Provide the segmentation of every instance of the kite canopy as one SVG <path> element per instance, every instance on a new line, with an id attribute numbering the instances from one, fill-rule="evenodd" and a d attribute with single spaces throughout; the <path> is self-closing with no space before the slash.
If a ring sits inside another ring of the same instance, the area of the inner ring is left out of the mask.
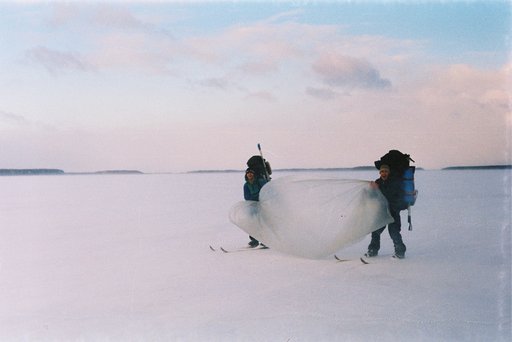
<path id="1" fill-rule="evenodd" d="M 306 179 L 295 176 L 289 176 L 273 180 L 265 185 L 260 192 L 259 201 L 242 201 L 232 207 L 229 214 L 230 220 L 241 229 L 271 248 L 282 252 L 302 257 L 317 259 L 329 256 L 349 245 L 359 241 L 368 234 L 392 222 L 393 219 L 389 213 L 386 199 L 378 189 L 371 189 L 369 181 L 357 180 L 310 178 Z"/>

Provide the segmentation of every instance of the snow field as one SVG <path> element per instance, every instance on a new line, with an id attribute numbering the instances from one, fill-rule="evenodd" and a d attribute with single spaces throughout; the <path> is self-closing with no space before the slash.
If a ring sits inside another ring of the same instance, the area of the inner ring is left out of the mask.
<path id="1" fill-rule="evenodd" d="M 508 341 L 511 337 L 511 261 L 510 171 L 417 171 L 416 185 L 420 193 L 413 211 L 413 232 L 406 231 L 406 213 L 402 214 L 403 237 L 408 249 L 405 260 L 392 259 L 393 246 L 386 232 L 382 235 L 381 255 L 364 266 L 358 259 L 366 250 L 369 238 L 336 253 L 339 257 L 350 261 L 340 263 L 332 259 L 310 260 L 279 253 L 271 249 L 234 253 L 212 252 L 208 246 L 232 248 L 244 246 L 248 241 L 247 235 L 229 222 L 227 215 L 231 206 L 242 198 L 243 173 L 197 174 L 0 177 L 0 187 L 4 194 L 0 207 L 0 340 L 5 341 L 127 341 L 338 341 L 342 340 L 365 341 L 377 338 L 382 341 L 470 341 L 479 340 Z M 375 172 L 320 173 L 314 174 L 353 179 L 375 179 Z M 274 179 L 287 174 L 275 172 Z"/>

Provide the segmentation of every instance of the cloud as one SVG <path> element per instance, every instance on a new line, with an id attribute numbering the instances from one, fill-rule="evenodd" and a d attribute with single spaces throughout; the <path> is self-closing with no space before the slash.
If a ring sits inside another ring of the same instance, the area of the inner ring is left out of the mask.
<path id="1" fill-rule="evenodd" d="M 223 90 L 227 88 L 228 84 L 227 80 L 223 78 L 207 78 L 209 79 L 205 79 L 198 82 L 199 85 L 210 88 L 222 89 Z"/>
<path id="2" fill-rule="evenodd" d="M 88 57 L 98 69 L 121 69 L 147 72 L 150 74 L 164 74 L 171 75 L 175 73 L 171 71 L 172 62 L 180 56 L 184 56 L 179 50 L 181 49 L 180 45 L 165 35 L 136 31 L 138 32 L 124 32 L 120 31 L 104 34 L 96 38 L 94 50 L 88 53 Z"/>
<path id="3" fill-rule="evenodd" d="M 278 13 L 263 21 L 263 23 L 276 23 L 285 21 L 289 21 L 292 19 L 291 21 L 295 21 L 299 19 L 298 18 L 304 14 L 304 10 L 299 8 L 287 11 Z"/>
<path id="4" fill-rule="evenodd" d="M 15 114 L 14 114 L 0 110 L 0 122 L 11 124 L 22 125 L 27 125 L 28 123 L 27 119 L 23 116 Z"/>
<path id="5" fill-rule="evenodd" d="M 322 100 L 331 100 L 335 98 L 336 98 L 337 94 L 336 92 L 329 88 L 325 88 L 307 87 L 305 92 L 309 95 Z"/>
<path id="6" fill-rule="evenodd" d="M 76 3 L 58 2 L 53 4 L 53 10 L 51 16 L 48 21 L 49 25 L 57 28 L 64 27 L 78 27 L 86 25 L 89 27 L 93 26 L 98 27 L 121 29 L 136 29 L 147 28 L 148 25 L 134 16 L 128 8 L 110 3 Z"/>
<path id="7" fill-rule="evenodd" d="M 248 94 L 246 98 L 249 99 L 254 99 L 263 100 L 271 102 L 275 102 L 277 100 L 276 98 L 271 92 L 267 91 L 256 91 L 258 92 L 253 92 Z"/>
<path id="8" fill-rule="evenodd" d="M 244 73 L 249 73 L 256 76 L 261 75 L 265 76 L 272 72 L 279 71 L 281 67 L 305 57 L 309 52 L 317 46 L 316 41 L 324 34 L 332 35 L 334 28 L 322 26 L 320 27 L 290 22 L 282 23 L 276 23 L 272 21 L 254 23 L 242 26 L 233 26 L 214 34 L 209 34 L 190 37 L 183 41 L 189 55 L 211 65 L 229 66 Z"/>
<path id="9" fill-rule="evenodd" d="M 330 53 L 326 53 L 321 56 L 313 63 L 312 68 L 315 73 L 320 76 L 323 82 L 330 86 L 345 88 L 359 88 L 382 89 L 388 88 L 392 85 L 390 81 L 381 77 L 379 71 L 372 66 L 369 62 L 364 59 Z"/>
<path id="10" fill-rule="evenodd" d="M 415 95 L 415 100 L 420 103 L 422 108 L 434 109 L 435 108 L 441 108 L 448 110 L 452 113 L 459 113 L 464 117 L 473 116 L 486 120 L 490 117 L 496 115 L 502 115 L 506 113 L 510 113 L 509 102 L 509 90 L 507 86 L 510 75 L 507 66 L 497 70 L 487 70 L 479 69 L 469 65 L 459 64 L 433 68 L 430 72 L 430 78 L 422 84 L 418 85 Z"/>
<path id="11" fill-rule="evenodd" d="M 24 116 L 1 110 L 0 111 L 0 126 L 9 126 L 10 129 L 4 131 L 3 134 L 9 134 L 9 132 L 15 132 L 14 134 L 19 138 L 18 134 L 25 134 L 21 132 L 24 132 L 29 134 L 36 132 L 56 132 L 57 128 L 52 125 L 45 122 L 36 120 L 36 121 L 31 120 Z"/>
<path id="12" fill-rule="evenodd" d="M 146 28 L 147 26 L 145 23 L 138 19 L 127 9 L 123 7 L 115 6 L 108 4 L 98 4 L 94 9 L 92 13 L 92 18 L 97 25 L 108 27 L 114 27 L 124 29 L 135 29 Z"/>
<path id="13" fill-rule="evenodd" d="M 260 61 L 249 61 L 240 65 L 238 69 L 244 73 L 257 74 L 261 75 L 264 74 L 275 72 L 278 70 L 278 66 L 274 61 L 268 60 L 262 60 Z"/>
<path id="14" fill-rule="evenodd" d="M 83 71 L 110 69 L 122 69 L 177 76 L 191 70 L 198 73 L 209 74 L 211 70 L 222 68 L 229 77 L 225 79 L 224 87 L 230 82 L 240 83 L 240 78 L 273 76 L 305 63 L 313 63 L 313 69 L 327 85 L 337 87 L 366 88 L 385 88 L 390 86 L 390 81 L 381 77 L 378 70 L 363 59 L 352 58 L 335 54 L 329 60 L 327 53 L 318 57 L 321 51 L 347 51 L 349 55 L 365 56 L 359 52 L 372 46 L 381 51 L 387 46 L 398 43 L 376 37 L 367 45 L 369 37 L 364 38 L 343 35 L 338 25 L 314 25 L 298 23 L 296 18 L 302 14 L 301 9 L 280 13 L 264 20 L 243 25 L 234 25 L 223 30 L 178 38 L 172 36 L 152 17 L 134 12 L 127 7 L 116 4 L 92 4 L 56 3 L 51 18 L 47 21 L 57 34 L 68 34 L 74 42 L 75 51 L 67 51 L 52 48 L 52 38 L 42 46 L 35 47 L 26 52 L 29 59 L 42 65 L 53 74 L 60 70 Z M 205 82 L 204 86 L 213 86 L 212 82 Z M 315 63 L 310 58 L 317 58 Z"/>
<path id="15" fill-rule="evenodd" d="M 86 62 L 82 56 L 76 53 L 59 51 L 42 46 L 39 46 L 28 50 L 24 53 L 27 59 L 37 64 L 44 66 L 50 73 L 54 74 L 62 70 L 91 71 L 95 69 L 93 66 Z"/>
<path id="16" fill-rule="evenodd" d="M 121 4 L 105 3 L 59 3 L 52 4 L 52 11 L 46 22 L 48 35 L 43 44 L 26 50 L 25 57 L 33 62 L 44 66 L 50 73 L 55 74 L 61 71 L 100 71 L 105 69 L 118 68 L 142 70 L 152 73 L 169 73 L 167 66 L 172 60 L 180 45 L 167 30 L 161 27 L 142 15 L 135 15 L 133 11 Z M 61 39 L 65 39 L 68 43 L 66 48 L 62 48 Z"/>

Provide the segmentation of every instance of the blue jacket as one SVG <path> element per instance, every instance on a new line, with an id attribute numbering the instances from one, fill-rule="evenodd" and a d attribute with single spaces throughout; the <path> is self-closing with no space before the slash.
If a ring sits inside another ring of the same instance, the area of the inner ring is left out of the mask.
<path id="1" fill-rule="evenodd" d="M 265 179 L 261 178 L 257 178 L 252 184 L 247 181 L 244 185 L 244 199 L 247 200 L 255 201 L 259 201 L 259 193 L 261 189 L 267 182 Z"/>

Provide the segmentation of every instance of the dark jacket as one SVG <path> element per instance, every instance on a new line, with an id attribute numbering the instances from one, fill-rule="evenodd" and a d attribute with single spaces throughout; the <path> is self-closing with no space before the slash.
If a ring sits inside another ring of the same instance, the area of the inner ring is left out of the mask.
<path id="1" fill-rule="evenodd" d="M 244 199 L 246 200 L 259 201 L 259 193 L 262 187 L 266 184 L 266 180 L 262 178 L 257 178 L 252 184 L 247 181 L 244 185 Z"/>
<path id="2" fill-rule="evenodd" d="M 390 211 L 400 212 L 400 210 L 402 199 L 402 195 L 401 184 L 400 179 L 390 176 L 385 182 L 381 177 L 375 181 L 379 186 L 380 190 L 389 203 L 389 207 Z"/>

